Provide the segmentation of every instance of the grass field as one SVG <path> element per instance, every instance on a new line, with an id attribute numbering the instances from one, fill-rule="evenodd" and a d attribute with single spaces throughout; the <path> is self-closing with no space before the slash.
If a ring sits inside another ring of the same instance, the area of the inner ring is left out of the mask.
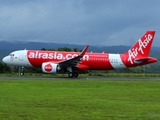
<path id="1" fill-rule="evenodd" d="M 148 120 L 160 120 L 160 81 L 144 81 L 146 80 L 138 81 L 129 81 L 125 80 L 123 81 L 87 80 L 21 80 L 0 80 L 0 119 L 3 120 L 50 120 L 123 120 L 135 120 L 139 119 Z"/>

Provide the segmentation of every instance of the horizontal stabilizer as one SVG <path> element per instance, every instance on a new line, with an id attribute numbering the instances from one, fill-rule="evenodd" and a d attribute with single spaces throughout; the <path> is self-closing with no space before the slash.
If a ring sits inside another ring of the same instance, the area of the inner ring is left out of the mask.
<path id="1" fill-rule="evenodd" d="M 151 57 L 148 57 L 144 58 L 137 58 L 133 61 L 136 63 L 141 63 L 149 60 L 153 58 Z"/>

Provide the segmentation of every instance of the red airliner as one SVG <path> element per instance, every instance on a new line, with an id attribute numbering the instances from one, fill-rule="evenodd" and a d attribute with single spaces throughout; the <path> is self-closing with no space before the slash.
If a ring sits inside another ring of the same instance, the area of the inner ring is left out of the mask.
<path id="1" fill-rule="evenodd" d="M 78 77 L 78 71 L 81 70 L 113 70 L 123 68 L 127 68 L 132 67 L 139 66 L 152 63 L 157 62 L 157 59 L 149 56 L 150 49 L 154 38 L 155 32 L 156 31 L 147 31 L 128 51 L 122 54 L 108 54 L 104 52 L 100 53 L 87 52 L 87 50 L 89 46 L 88 45 L 84 48 L 82 52 L 72 52 L 52 51 L 32 50 L 20 50 L 12 52 L 11 54 L 3 58 L 3 62 L 10 65 L 20 66 L 22 67 L 21 71 L 21 75 L 25 74 L 24 73 L 23 68 L 26 67 L 41 67 L 42 71 L 45 73 L 63 73 L 68 72 L 68 76 L 71 77 Z"/>

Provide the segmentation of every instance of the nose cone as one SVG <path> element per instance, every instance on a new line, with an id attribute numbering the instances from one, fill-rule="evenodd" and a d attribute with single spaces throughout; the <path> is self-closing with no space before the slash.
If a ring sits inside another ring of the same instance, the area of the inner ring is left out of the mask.
<path id="1" fill-rule="evenodd" d="M 8 57 L 4 57 L 2 60 L 3 62 L 7 64 L 8 62 Z"/>

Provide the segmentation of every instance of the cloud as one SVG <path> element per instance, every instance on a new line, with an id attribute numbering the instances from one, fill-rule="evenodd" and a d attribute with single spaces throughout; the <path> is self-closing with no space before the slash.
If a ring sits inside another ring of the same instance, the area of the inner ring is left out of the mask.
<path id="1" fill-rule="evenodd" d="M 0 40 L 13 41 L 19 40 L 23 41 L 49 42 L 82 44 L 101 45 L 131 45 L 139 39 L 145 31 L 149 29 L 156 30 L 157 32 L 155 41 L 155 45 L 158 45 L 159 31 L 160 28 L 158 26 L 160 19 L 159 17 L 160 1 L 156 0 L 154 1 L 144 1 L 146 0 L 137 1 L 129 0 L 131 1 L 121 0 L 122 1 L 116 0 L 112 1 L 102 0 L 91 0 L 93 1 L 85 0 L 53 0 L 33 0 L 22 1 L 20 0 L 16 1 L 8 0 L 9 1 L 0 2 Z"/>

